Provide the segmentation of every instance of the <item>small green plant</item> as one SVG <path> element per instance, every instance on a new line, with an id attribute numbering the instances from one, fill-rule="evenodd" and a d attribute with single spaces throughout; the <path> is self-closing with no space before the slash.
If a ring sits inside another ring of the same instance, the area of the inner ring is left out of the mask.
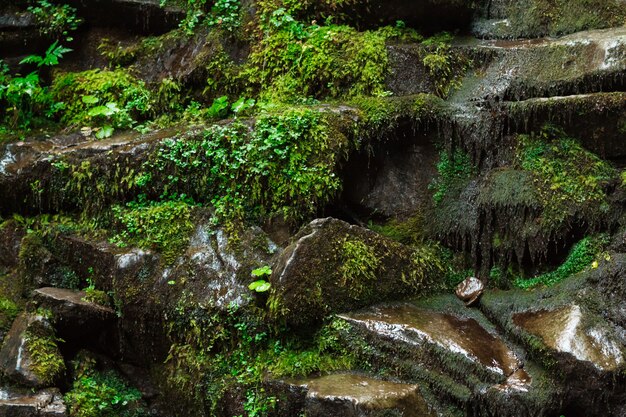
<path id="1" fill-rule="evenodd" d="M 0 59 L 0 105 L 5 109 L 0 114 L 0 122 L 6 123 L 11 128 L 27 128 L 36 123 L 36 119 L 50 119 L 64 106 L 55 100 L 47 87 L 43 86 L 38 72 L 34 71 L 23 77 L 18 75 L 12 76 L 8 74 L 8 68 Z M 46 66 L 56 66 L 63 55 L 71 50 L 60 45 L 55 41 L 47 50 L 43 56 L 31 55 L 23 59 L 19 64 L 34 64 L 39 68 Z"/>
<path id="2" fill-rule="evenodd" d="M 97 135 L 101 138 L 110 136 L 114 129 L 125 129 L 134 127 L 140 121 L 148 118 L 154 99 L 144 82 L 137 79 L 126 71 L 121 69 L 111 70 L 102 70 L 97 69 L 76 73 L 68 73 L 57 76 L 54 80 L 51 88 L 51 92 L 56 100 L 65 104 L 61 115 L 61 122 L 74 126 L 87 126 L 99 128 Z"/>
<path id="3" fill-rule="evenodd" d="M 235 31 L 240 25 L 240 0 L 216 0 L 211 10 L 211 13 L 207 20 L 208 27 L 216 27 L 231 32 Z"/>
<path id="4" fill-rule="evenodd" d="M 266 265 L 260 268 L 254 269 L 251 273 L 253 277 L 260 278 L 249 285 L 249 289 L 260 293 L 268 291 L 271 287 L 271 285 L 266 279 L 271 275 L 272 271 L 270 267 Z"/>

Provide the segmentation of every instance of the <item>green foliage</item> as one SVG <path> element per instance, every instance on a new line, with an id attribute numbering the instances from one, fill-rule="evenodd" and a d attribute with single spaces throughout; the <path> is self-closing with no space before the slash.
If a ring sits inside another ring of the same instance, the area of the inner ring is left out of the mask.
<path id="1" fill-rule="evenodd" d="M 252 276 L 259 278 L 263 278 L 254 282 L 249 285 L 249 289 L 258 292 L 266 292 L 271 288 L 271 284 L 264 279 L 269 277 L 271 275 L 272 271 L 270 267 L 266 265 L 260 268 L 255 269 L 251 272 Z"/>
<path id="2" fill-rule="evenodd" d="M 215 208 L 216 218 L 229 221 L 249 217 L 253 218 L 279 213 L 290 219 L 299 219 L 313 213 L 336 193 L 340 184 L 334 173 L 336 150 L 341 144 L 331 143 L 327 121 L 319 112 L 294 109 L 279 115 L 263 115 L 258 118 L 253 128 L 239 121 L 226 125 L 215 125 L 208 129 L 201 140 L 193 139 L 166 140 L 145 170 L 167 173 L 167 181 L 161 190 L 162 195 L 170 195 L 174 190 L 191 195 L 201 189 L 201 201 L 210 201 Z"/>
<path id="3" fill-rule="evenodd" d="M 601 252 L 608 242 L 607 236 L 601 235 L 600 236 L 586 237 L 574 245 L 567 258 L 556 270 L 540 275 L 531 279 L 526 279 L 519 278 L 515 281 L 515 285 L 520 288 L 529 289 L 540 285 L 551 286 L 577 273 L 590 266 L 594 260 Z"/>
<path id="4" fill-rule="evenodd" d="M 349 288 L 350 296 L 357 298 L 361 298 L 375 286 L 370 282 L 376 280 L 380 262 L 373 248 L 361 241 L 352 239 L 350 240 L 346 238 L 341 242 L 340 247 L 341 264 L 339 270 L 341 278 L 341 286 Z"/>
<path id="5" fill-rule="evenodd" d="M 47 50 L 43 56 L 33 55 L 28 56 L 19 62 L 22 64 L 27 63 L 32 64 L 36 64 L 38 68 L 45 66 L 54 66 L 59 64 L 59 60 L 63 57 L 63 55 L 73 50 L 64 47 L 58 44 L 58 41 L 55 41 Z"/>
<path id="6" fill-rule="evenodd" d="M 29 331 L 25 336 L 27 348 L 30 354 L 33 372 L 46 384 L 53 384 L 61 375 L 65 370 L 65 365 L 64 360 L 59 350 L 57 342 L 62 341 L 50 334 L 43 335 Z"/>
<path id="7" fill-rule="evenodd" d="M 10 327 L 20 310 L 18 306 L 12 301 L 4 297 L 0 297 L 0 331 L 7 331 Z"/>
<path id="8" fill-rule="evenodd" d="M 62 113 L 61 121 L 72 126 L 85 126 L 100 127 L 110 132 L 112 128 L 132 128 L 138 121 L 148 117 L 154 99 L 144 83 L 122 69 L 112 70 L 101 70 L 95 69 L 77 73 L 68 73 L 57 76 L 54 80 L 51 90 L 55 100 L 65 103 L 65 107 Z"/>
<path id="9" fill-rule="evenodd" d="M 358 365 L 353 351 L 343 344 L 339 337 L 339 334 L 350 330 L 350 325 L 342 320 L 334 319 L 317 332 L 310 347 L 294 346 L 277 349 L 278 353 L 269 370 L 273 376 L 278 378 L 285 377 L 308 376 L 315 373 L 328 373 L 341 370 L 351 370 Z"/>
<path id="10" fill-rule="evenodd" d="M 65 41 L 69 42 L 73 40 L 69 33 L 76 30 L 82 22 L 82 19 L 78 18 L 76 14 L 76 9 L 66 4 L 58 5 L 53 2 L 46 0 L 37 0 L 36 5 L 28 8 L 29 11 L 35 15 L 40 32 L 44 35 L 54 38 L 65 37 Z"/>
<path id="11" fill-rule="evenodd" d="M 440 152 L 440 160 L 437 165 L 438 177 L 434 179 L 429 187 L 435 191 L 433 197 L 435 204 L 440 203 L 449 191 L 458 186 L 465 183 L 473 174 L 475 170 L 472 165 L 468 154 L 458 149 L 451 153 L 447 151 Z"/>
<path id="12" fill-rule="evenodd" d="M 241 5 L 239 0 L 216 0 L 211 9 L 211 13 L 207 20 L 208 27 L 217 27 L 230 32 L 236 31 L 240 25 L 240 9 Z"/>
<path id="13" fill-rule="evenodd" d="M 518 153 L 518 160 L 521 167 L 534 175 L 534 181 L 543 209 L 541 220 L 542 224 L 551 228 L 563 224 L 568 217 L 578 212 L 596 214 L 588 218 L 599 218 L 600 214 L 608 210 L 607 194 L 605 190 L 606 184 L 617 176 L 616 171 L 606 162 L 586 150 L 575 140 L 566 136 L 561 130 L 552 126 L 546 126 L 538 135 L 520 136 L 520 149 Z"/>
<path id="14" fill-rule="evenodd" d="M 112 239 L 116 242 L 132 243 L 144 248 L 155 249 L 161 252 L 164 260 L 167 264 L 172 263 L 188 245 L 190 233 L 193 229 L 193 224 L 191 220 L 191 206 L 183 201 L 165 201 L 163 202 L 137 203 L 130 203 L 125 207 L 117 205 L 112 207 L 115 222 L 121 227 L 121 232 Z"/>
<path id="15" fill-rule="evenodd" d="M 137 417 L 149 415 L 140 406 L 141 393 L 136 389 L 131 387 L 113 371 L 108 371 L 103 373 L 91 371 L 82 375 L 74 381 L 72 389 L 63 397 L 68 406 L 70 417 Z"/>
<path id="16" fill-rule="evenodd" d="M 177 4 L 183 7 L 186 12 L 186 17 L 180 22 L 179 26 L 187 35 L 193 35 L 196 28 L 199 24 L 204 23 L 208 26 L 221 29 L 227 32 L 233 32 L 237 30 L 241 23 L 241 7 L 240 0 L 215 0 L 212 4 L 210 11 L 206 10 L 207 0 L 161 0 L 161 5 L 172 4 Z"/>
<path id="17" fill-rule="evenodd" d="M 0 59 L 0 108 L 5 108 L 0 113 L 0 123 L 5 124 L 10 128 L 18 128 L 26 129 L 37 124 L 41 124 L 40 119 L 53 117 L 57 112 L 63 108 L 62 104 L 57 102 L 46 87 L 42 85 L 39 73 L 35 71 L 23 77 L 18 74 L 14 76 L 8 75 L 8 67 Z M 43 56 L 31 55 L 22 60 L 21 64 L 27 63 L 36 64 L 38 68 L 57 65 L 64 54 L 71 50 L 60 45 L 55 41 L 47 50 Z"/>
<path id="18" fill-rule="evenodd" d="M 431 76 L 434 80 L 437 95 L 444 98 L 448 96 L 451 91 L 460 87 L 460 78 L 468 68 L 470 63 L 466 57 L 458 53 L 452 51 L 450 44 L 453 38 L 449 33 L 445 32 L 427 39 L 421 43 L 426 48 L 422 54 L 422 61 L 428 70 Z"/>

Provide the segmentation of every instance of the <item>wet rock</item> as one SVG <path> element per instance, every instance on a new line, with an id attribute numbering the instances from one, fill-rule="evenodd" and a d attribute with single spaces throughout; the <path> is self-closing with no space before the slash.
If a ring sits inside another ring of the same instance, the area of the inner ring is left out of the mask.
<path id="1" fill-rule="evenodd" d="M 334 374 L 297 383 L 307 390 L 304 410 L 307 416 L 316 417 L 329 417 L 339 416 L 352 417 L 392 415 L 401 415 L 407 417 L 430 417 L 436 415 L 429 407 L 421 395 L 419 385 L 405 384 L 385 381 L 354 374 Z"/>
<path id="2" fill-rule="evenodd" d="M 402 125 L 397 130 L 401 137 L 385 139 L 384 143 L 372 145 L 372 150 L 351 156 L 342 175 L 344 182 L 343 200 L 355 211 L 398 218 L 406 218 L 432 205 L 432 191 L 428 188 L 436 174 L 436 165 L 438 158 L 438 153 L 435 148 L 433 135 L 415 133 L 411 126 Z"/>
<path id="3" fill-rule="evenodd" d="M 46 318 L 40 315 L 23 313 L 16 319 L 4 340 L 0 353 L 0 369 L 5 376 L 20 385 L 37 388 L 51 386 L 61 375 L 62 367 L 47 368 L 47 365 L 52 361 L 59 361 L 63 360 L 56 344 L 46 352 L 40 352 L 41 346 L 32 347 L 32 340 L 43 339 L 54 340 L 55 336 L 53 327 Z M 47 355 L 43 358 L 46 364 L 38 364 L 34 357 L 40 354 Z"/>
<path id="4" fill-rule="evenodd" d="M 62 395 L 58 389 L 48 389 L 33 393 L 32 391 L 24 392 L 15 389 L 5 388 L 0 388 L 0 416 L 13 417 L 67 417 L 67 409 L 63 399 Z"/>
<path id="5" fill-rule="evenodd" d="M 437 268 L 429 268 L 428 264 L 419 266 L 414 265 L 412 259 L 414 255 L 411 249 L 371 231 L 333 218 L 317 219 L 303 228 L 294 239 L 293 243 L 284 250 L 274 265 L 271 280 L 272 288 L 270 298 L 275 314 L 286 319 L 290 324 L 303 325 L 318 321 L 330 313 L 353 310 L 378 301 L 403 297 L 428 291 L 430 280 L 435 278 Z"/>
<path id="6" fill-rule="evenodd" d="M 417 345 L 434 344 L 454 354 L 459 355 L 459 359 L 468 360 L 492 374 L 496 381 L 507 377 L 517 370 L 521 364 L 519 359 L 500 337 L 489 332 L 475 320 L 418 308 L 407 303 L 399 306 L 375 307 L 367 311 L 351 313 L 340 316 L 348 321 L 393 338 L 408 340 Z"/>
<path id="7" fill-rule="evenodd" d="M 389 63 L 389 72 L 386 83 L 387 88 L 397 96 L 417 94 L 420 93 L 432 93 L 436 91 L 436 80 L 433 80 L 428 70 L 422 63 L 424 52 L 424 48 L 419 45 L 409 44 L 402 44 L 398 45 L 391 45 L 387 47 Z"/>
<path id="8" fill-rule="evenodd" d="M 4 223 L 0 224 L 0 266 L 11 268 L 16 267 L 18 263 L 19 250 L 21 241 L 25 234 L 25 230 L 14 221 L 7 221 Z"/>
<path id="9" fill-rule="evenodd" d="M 160 34 L 176 28 L 178 24 L 186 14 L 180 8 L 169 5 L 165 7 L 160 7 L 160 0 L 101 0 L 97 1 L 83 0 L 69 0 L 68 3 L 78 9 L 78 15 L 85 19 L 87 23 L 96 26 L 104 26 L 121 27 L 130 32 L 140 34 Z"/>
<path id="10" fill-rule="evenodd" d="M 578 360 L 592 363 L 598 370 L 609 371 L 616 370 L 624 364 L 624 356 L 623 347 L 605 326 L 585 326 L 585 311 L 578 305 L 574 304 L 559 309 L 520 313 L 513 315 L 513 322 L 528 332 L 540 338 L 546 346 L 557 352 L 570 354 Z"/>
<path id="11" fill-rule="evenodd" d="M 455 293 L 458 298 L 465 303 L 468 307 L 476 303 L 484 291 L 484 283 L 480 279 L 473 277 L 468 277 L 456 287 Z"/>
<path id="12" fill-rule="evenodd" d="M 535 416 L 545 412 L 557 412 L 562 394 L 557 385 L 545 372 L 532 363 L 522 363 L 523 352 L 500 336 L 492 324 L 476 309 L 468 310 L 453 296 L 444 296 L 417 303 L 383 305 L 338 316 L 351 325 L 342 335 L 344 342 L 361 355 L 378 370 L 406 382 L 419 382 L 421 391 L 434 407 L 445 415 L 453 415 L 452 409 L 461 410 L 460 414 L 482 416 L 494 415 L 512 417 Z"/>

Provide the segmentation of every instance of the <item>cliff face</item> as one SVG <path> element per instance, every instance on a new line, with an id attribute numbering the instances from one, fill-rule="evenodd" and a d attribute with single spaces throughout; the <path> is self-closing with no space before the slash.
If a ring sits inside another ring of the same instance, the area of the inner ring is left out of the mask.
<path id="1" fill-rule="evenodd" d="M 626 7 L 623 1 L 438 1 L 164 1 L 129 0 L 52 2 L 41 0 L 0 5 L 0 372 L 0 415 L 101 417 L 106 416 L 617 416 L 626 414 L 626 327 L 624 282 L 626 170 Z M 455 286 L 469 276 L 478 277 L 486 289 L 470 308 L 453 295 Z"/>

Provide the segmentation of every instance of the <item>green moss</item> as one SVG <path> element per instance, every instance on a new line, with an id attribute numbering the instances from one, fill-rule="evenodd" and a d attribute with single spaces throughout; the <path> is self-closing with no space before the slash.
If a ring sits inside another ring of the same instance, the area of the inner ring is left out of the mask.
<path id="1" fill-rule="evenodd" d="M 387 54 L 380 52 L 385 50 L 385 35 L 376 31 L 359 32 L 348 26 L 331 25 L 327 26 L 307 25 L 297 21 L 283 10 L 279 9 L 271 15 L 269 27 L 275 28 L 254 48 L 248 63 L 241 76 L 257 87 L 266 91 L 265 96 L 281 101 L 312 96 L 316 98 L 333 97 L 346 94 L 351 96 L 360 95 L 381 95 L 385 94 L 384 83 L 387 72 L 388 61 Z"/>
<path id="2" fill-rule="evenodd" d="M 342 151 L 347 150 L 349 144 L 347 138 L 335 130 L 330 121 L 333 116 L 308 109 L 293 109 L 277 114 L 266 114 L 259 117 L 252 128 L 237 119 L 232 124 L 212 126 L 199 138 L 167 140 L 145 167 L 146 171 L 156 172 L 153 176 L 163 178 L 164 182 L 154 181 L 147 187 L 164 196 L 189 195 L 202 202 L 210 202 L 215 209 L 216 217 L 229 223 L 239 220 L 273 216 L 279 214 L 290 220 L 299 220 L 314 213 L 334 196 L 339 189 L 341 183 L 334 173 L 336 163 Z"/>
<path id="3" fill-rule="evenodd" d="M 513 29 L 513 35 L 517 37 L 550 35 L 555 36 L 591 29 L 596 29 L 623 25 L 626 20 L 626 9 L 621 2 L 614 0 L 528 0 L 526 1 L 513 2 L 509 8 L 510 20 L 510 25 Z"/>
<path id="4" fill-rule="evenodd" d="M 547 286 L 551 286 L 583 270 L 591 265 L 603 249 L 608 243 L 606 236 L 595 236 L 593 237 L 586 237 L 574 245 L 565 261 L 555 270 L 530 279 L 525 279 L 519 278 L 514 282 L 517 287 L 527 289 L 542 285 Z"/>
<path id="5" fill-rule="evenodd" d="M 13 321 L 17 315 L 19 313 L 20 309 L 17 304 L 13 302 L 13 301 L 3 297 L 0 297 L 0 331 L 6 331 L 10 328 Z"/>
<path id="6" fill-rule="evenodd" d="M 65 365 L 63 357 L 60 352 L 58 346 L 59 339 L 50 334 L 43 334 L 32 332 L 28 332 L 25 336 L 26 344 L 32 363 L 32 369 L 35 374 L 43 383 L 52 385 L 65 372 Z"/>
<path id="7" fill-rule="evenodd" d="M 520 148 L 517 155 L 519 166 L 533 175 L 538 198 L 543 208 L 541 222 L 543 228 L 549 230 L 557 228 L 573 215 L 582 213 L 584 218 L 599 220 L 609 209 L 605 186 L 617 176 L 616 171 L 606 162 L 586 150 L 575 140 L 566 136 L 560 129 L 548 126 L 539 134 L 527 136 L 520 136 Z"/>
<path id="8" fill-rule="evenodd" d="M 371 281 L 375 281 L 379 271 L 380 261 L 376 255 L 375 250 L 363 242 L 358 240 L 345 238 L 340 244 L 341 262 L 340 260 L 339 273 L 341 278 L 340 285 L 349 289 L 349 294 L 356 299 L 358 299 L 371 295 L 366 293 L 371 292 L 374 286 Z"/>
<path id="9" fill-rule="evenodd" d="M 159 203 L 155 202 L 142 204 L 140 203 L 130 204 L 125 207 L 117 205 L 112 208 L 115 220 L 122 230 L 113 240 L 119 243 L 134 243 L 144 248 L 157 250 L 162 253 L 163 259 L 167 264 L 172 263 L 188 245 L 190 234 L 193 229 L 193 224 L 191 220 L 192 207 L 184 202 L 167 201 Z"/>

